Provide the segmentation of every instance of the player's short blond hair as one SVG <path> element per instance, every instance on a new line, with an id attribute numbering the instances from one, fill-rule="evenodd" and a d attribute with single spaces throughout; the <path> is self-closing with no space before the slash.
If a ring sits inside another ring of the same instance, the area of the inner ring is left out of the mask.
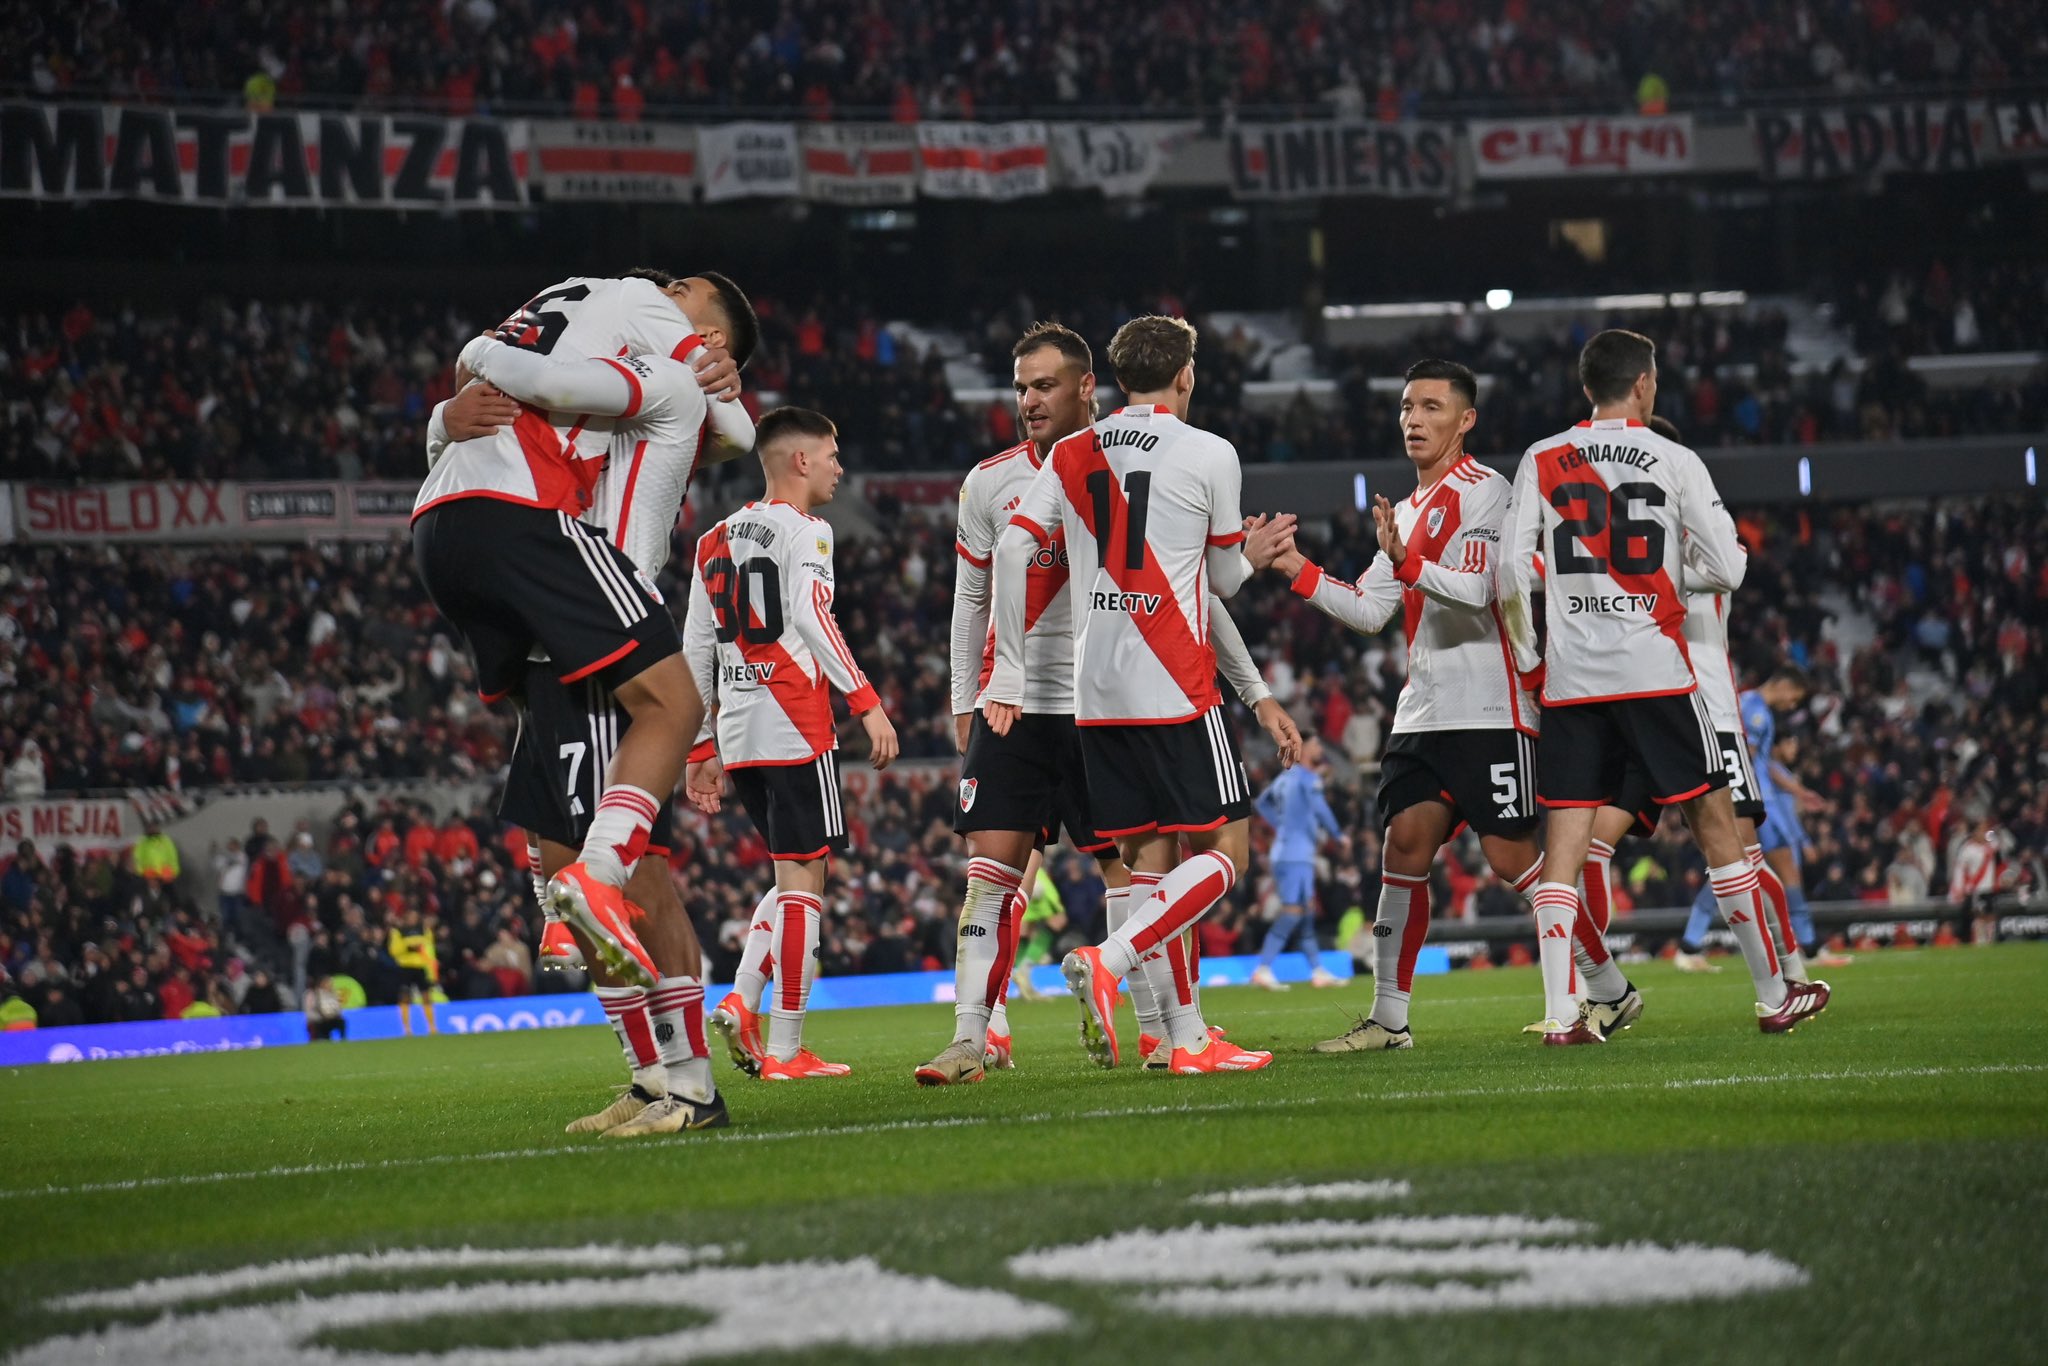
<path id="1" fill-rule="evenodd" d="M 1198 331 L 1184 319 L 1162 315 L 1148 315 L 1132 319 L 1117 330 L 1109 345 L 1108 356 L 1118 384 L 1126 393 L 1156 393 L 1166 389 L 1195 356 Z"/>

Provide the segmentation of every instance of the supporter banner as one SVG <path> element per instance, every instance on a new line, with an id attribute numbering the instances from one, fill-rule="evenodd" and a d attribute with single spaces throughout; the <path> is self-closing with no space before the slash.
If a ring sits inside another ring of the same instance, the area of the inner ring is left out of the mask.
<path id="1" fill-rule="evenodd" d="M 2008 152 L 2019 155 L 2038 155 L 2048 150 L 2048 98 L 2020 101 L 2000 101 L 1992 104 L 1992 118 L 1997 130 L 1999 145 Z"/>
<path id="2" fill-rule="evenodd" d="M 932 198 L 1010 200 L 1049 192 L 1049 153 L 1046 125 L 1035 121 L 994 124 L 962 123 L 920 123 L 917 128 L 920 157 L 920 190 Z"/>
<path id="3" fill-rule="evenodd" d="M 1752 117 L 1761 173 L 1765 179 L 1819 179 L 1895 171 L 1944 172 L 1976 170 L 1989 133 L 1986 109 L 1982 102 L 1959 101 L 1836 107 L 1759 113 Z"/>
<path id="4" fill-rule="evenodd" d="M 698 132 L 698 150 L 705 200 L 714 202 L 746 197 L 793 197 L 801 192 L 795 125 L 786 123 L 745 122 L 700 128 Z"/>
<path id="5" fill-rule="evenodd" d="M 10 856 L 20 841 L 29 840 L 45 858 L 66 844 L 81 855 L 114 854 L 126 849 L 142 836 L 142 819 L 132 802 L 125 797 L 89 798 L 80 797 L 0 804 L 0 851 Z"/>
<path id="6" fill-rule="evenodd" d="M 549 201 L 688 202 L 694 193 L 698 144 L 693 130 L 681 125 L 573 120 L 533 122 L 531 136 L 539 184 Z"/>
<path id="7" fill-rule="evenodd" d="M 807 124 L 800 129 L 805 196 L 815 201 L 854 206 L 892 205 L 912 202 L 916 198 L 918 161 L 916 129 L 907 124 Z"/>
<path id="8" fill-rule="evenodd" d="M 248 1050 L 308 1043 L 308 1034 L 302 1014 L 271 1014 L 0 1032 L 0 1066 Z M 605 1018 L 600 1003 L 590 994 L 558 994 L 436 1004 L 436 1021 L 443 1033 L 478 1033 L 602 1024 Z M 809 1005 L 814 1010 L 951 1002 L 954 998 L 955 974 L 937 971 L 818 978 Z M 365 1007 L 345 1012 L 348 1041 L 399 1037 L 402 1032 L 397 1007 Z M 1203 985 L 1245 985 L 1259 961 L 1254 955 L 1202 959 Z M 1066 990 L 1058 965 L 1041 965 L 1032 971 L 1033 986 L 1050 997 Z M 1341 979 L 1353 976 L 1353 965 L 1348 953 L 1325 951 L 1321 966 Z M 1274 970 L 1281 981 L 1304 980 L 1310 975 L 1300 956 L 1289 954 Z M 1429 974 L 1449 971 L 1449 958 L 1433 948 L 1424 950 L 1417 973 Z M 714 1009 L 731 986 L 707 987 L 705 1008 Z"/>
<path id="9" fill-rule="evenodd" d="M 1193 122 L 1139 122 L 1099 124 L 1054 124 L 1050 131 L 1058 156 L 1063 186 L 1099 189 L 1109 198 L 1141 196 L 1184 142 L 1200 129 Z"/>
<path id="10" fill-rule="evenodd" d="M 1453 188 L 1455 162 L 1450 128 L 1446 125 L 1413 123 L 1389 124 L 1318 121 L 1238 126 L 1229 132 L 1228 147 L 1232 193 L 1240 199 L 1305 199 L 1329 196 L 1371 195 L 1392 197 L 1447 196 Z"/>
<path id="11" fill-rule="evenodd" d="M 343 113 L 250 113 L 242 110 L 8 103 L 0 106 L 0 196 L 63 200 L 135 198 L 198 205 L 512 209 L 524 205 L 529 132 L 525 122 Z"/>
<path id="12" fill-rule="evenodd" d="M 1687 172 L 1693 167 L 1694 129 L 1690 114 L 1664 117 L 1566 117 L 1496 121 L 1476 120 L 1467 123 L 1477 179 L 1523 179 Z"/>
<path id="13" fill-rule="evenodd" d="M 300 540 L 325 537 L 380 536 L 408 526 L 417 486 L 409 483 L 208 483 L 202 482 L 116 483 L 73 486 L 18 484 L 10 486 L 12 540 L 47 543 L 198 542 L 221 540 Z"/>

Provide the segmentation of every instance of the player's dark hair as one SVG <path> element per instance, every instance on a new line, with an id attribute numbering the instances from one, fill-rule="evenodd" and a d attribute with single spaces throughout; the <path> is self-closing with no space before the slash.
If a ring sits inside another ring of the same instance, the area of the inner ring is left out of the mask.
<path id="1" fill-rule="evenodd" d="M 1810 676 L 1806 670 L 1797 664 L 1785 663 L 1775 668 L 1768 681 L 1789 683 L 1804 693 L 1810 694 L 1813 690 Z"/>
<path id="2" fill-rule="evenodd" d="M 1079 368 L 1085 374 L 1093 371 L 1092 350 L 1080 334 L 1065 325 L 1051 321 L 1038 321 L 1027 328 L 1013 348 L 1013 359 L 1020 359 L 1046 347 L 1056 348 L 1065 360 Z"/>
<path id="3" fill-rule="evenodd" d="M 1404 374 L 1404 383 L 1419 380 L 1438 380 L 1448 382 L 1454 390 L 1463 396 L 1468 407 L 1476 408 L 1478 400 L 1477 378 L 1470 368 L 1458 362 L 1439 359 L 1424 359 L 1410 366 Z"/>
<path id="4" fill-rule="evenodd" d="M 659 287 L 665 289 L 676 281 L 677 277 L 671 273 L 654 267 L 636 267 L 623 273 L 620 278 L 646 280 L 654 283 Z"/>
<path id="5" fill-rule="evenodd" d="M 1655 364 L 1655 342 L 1642 334 L 1620 329 L 1610 329 L 1597 334 L 1586 343 L 1581 353 L 1579 365 L 1580 381 L 1595 404 L 1626 398 L 1638 378 L 1651 371 Z"/>
<path id="6" fill-rule="evenodd" d="M 837 426 L 827 417 L 817 411 L 785 405 L 765 413 L 756 424 L 756 448 L 762 450 L 783 439 L 794 437 L 820 438 L 837 436 Z"/>
<path id="7" fill-rule="evenodd" d="M 749 299 L 729 277 L 717 272 L 703 271 L 696 276 L 711 284 L 728 321 L 727 349 L 736 365 L 745 368 L 758 346 L 761 332 L 758 316 Z"/>
<path id="8" fill-rule="evenodd" d="M 1162 315 L 1148 315 L 1132 319 L 1120 327 L 1112 339 L 1107 353 L 1119 387 L 1127 393 L 1155 393 L 1166 389 L 1194 357 L 1198 331 L 1184 319 Z"/>
<path id="9" fill-rule="evenodd" d="M 1660 415 L 1651 415 L 1644 424 L 1654 433 L 1674 443 L 1683 444 L 1680 431 L 1671 420 Z"/>

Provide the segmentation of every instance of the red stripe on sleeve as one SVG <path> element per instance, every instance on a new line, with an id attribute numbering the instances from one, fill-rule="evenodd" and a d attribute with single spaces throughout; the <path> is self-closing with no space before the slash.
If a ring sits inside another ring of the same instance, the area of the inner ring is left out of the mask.
<path id="1" fill-rule="evenodd" d="M 635 415 L 641 407 L 643 399 L 643 392 L 638 376 L 628 367 L 610 358 L 602 358 L 626 379 L 631 397 L 628 407 L 619 416 L 623 418 L 629 418 Z"/>

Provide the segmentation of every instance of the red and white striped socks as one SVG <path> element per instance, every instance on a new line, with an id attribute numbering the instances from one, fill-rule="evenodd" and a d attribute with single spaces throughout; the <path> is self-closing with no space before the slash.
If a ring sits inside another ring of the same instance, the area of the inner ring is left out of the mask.
<path id="1" fill-rule="evenodd" d="M 1190 928 L 1230 891 L 1237 877 L 1233 862 L 1220 852 L 1208 850 L 1195 853 L 1163 877 L 1154 896 L 1135 907 L 1122 929 L 1112 933 L 1101 947 L 1103 964 L 1112 975 L 1128 977 L 1147 953 Z"/>
<path id="2" fill-rule="evenodd" d="M 655 1041 L 667 1071 L 669 1085 L 690 1101 L 709 1102 L 715 1093 L 705 1032 L 704 987 L 696 977 L 662 977 L 647 998 L 647 1008 L 653 1023 Z"/>
<path id="3" fill-rule="evenodd" d="M 1546 1018 L 1567 1026 L 1577 1017 L 1577 1007 L 1572 992 L 1574 969 L 1575 927 L 1580 917 L 1579 894 L 1574 886 L 1555 882 L 1542 882 L 1536 888 L 1531 901 L 1537 927 L 1539 963 L 1544 991 Z"/>
<path id="4" fill-rule="evenodd" d="M 769 1015 L 768 1052 L 779 1061 L 790 1061 L 800 1052 L 803 1020 L 815 974 L 823 904 L 819 898 L 804 892 L 778 891 L 773 930 L 776 964 L 776 983 Z"/>
<path id="5" fill-rule="evenodd" d="M 1809 982 L 1807 966 L 1790 919 L 1787 890 L 1782 881 L 1765 859 L 1760 845 L 1748 845 L 1745 852 L 1758 877 L 1759 885 L 1767 903 L 1767 924 L 1782 975 L 1788 982 L 1802 984 Z"/>
<path id="6" fill-rule="evenodd" d="M 772 969 L 775 909 L 778 892 L 772 885 L 759 901 L 750 919 L 750 927 L 744 939 L 741 958 L 735 974 L 734 992 L 750 1011 L 759 1011 L 767 981 Z"/>
<path id="7" fill-rule="evenodd" d="M 1374 929 L 1374 998 L 1368 1017 L 1393 1032 L 1408 1028 L 1413 973 L 1416 959 L 1426 936 L 1430 917 L 1429 878 L 1384 872 Z"/>
<path id="8" fill-rule="evenodd" d="M 1755 869 L 1746 861 L 1708 869 L 1708 875 L 1719 910 L 1733 933 L 1754 981 L 1758 1002 L 1773 1010 L 1783 1005 L 1787 990 L 1765 928 L 1767 911 Z"/>
<path id="9" fill-rule="evenodd" d="M 988 1028 L 990 1033 L 1008 1037 L 1012 1032 L 1007 1013 L 1007 1001 L 1015 974 L 1025 915 L 1028 904 L 1025 892 L 1020 889 L 1013 898 L 1008 924 L 1006 955 L 1009 966 L 1000 985 L 993 1005 Z"/>
<path id="10" fill-rule="evenodd" d="M 543 874 L 543 857 L 538 840 L 529 834 L 526 841 L 527 870 L 545 921 L 552 921 L 556 918 L 547 895 L 547 879 Z"/>
<path id="11" fill-rule="evenodd" d="M 635 1085 L 650 1098 L 657 1099 L 667 1093 L 667 1074 L 649 1007 L 649 993 L 638 987 L 595 987 L 595 992 L 620 1043 Z"/>
<path id="12" fill-rule="evenodd" d="M 1154 980 L 1154 993 L 1161 1011 L 1162 1036 L 1171 1048 L 1199 1051 L 1208 1045 L 1208 1029 L 1200 1013 L 1197 989 L 1199 969 L 1198 950 L 1193 943 L 1194 934 L 1183 932 L 1166 941 L 1159 953 L 1167 969 L 1165 991 L 1161 996 L 1158 982 Z"/>
<path id="13" fill-rule="evenodd" d="M 956 1038 L 985 1049 L 995 1002 L 1000 998 L 1014 959 L 1013 929 L 1023 871 L 988 858 L 975 857 L 968 862 L 965 894 L 958 928 L 956 958 Z"/>
<path id="14" fill-rule="evenodd" d="M 597 879 L 622 888 L 646 849 L 660 806 L 654 794 L 627 784 L 608 785 L 597 803 L 579 858 Z"/>

